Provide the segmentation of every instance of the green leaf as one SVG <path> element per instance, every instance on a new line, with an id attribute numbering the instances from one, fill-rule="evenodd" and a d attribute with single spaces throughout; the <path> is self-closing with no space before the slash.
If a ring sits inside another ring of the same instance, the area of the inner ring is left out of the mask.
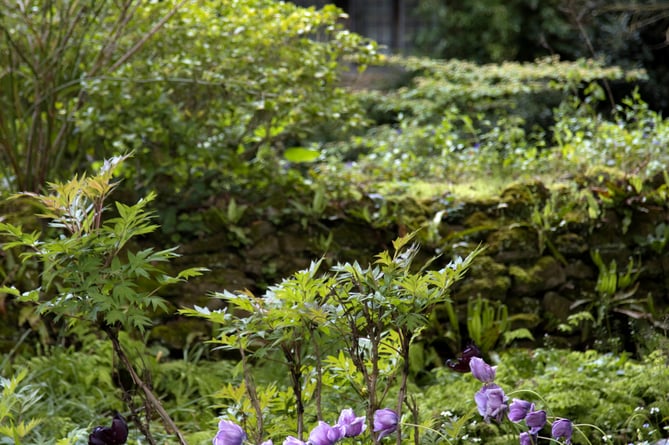
<path id="1" fill-rule="evenodd" d="M 314 161 L 320 156 L 320 152 L 316 150 L 310 149 L 303 147 L 292 147 L 285 150 L 283 155 L 285 159 L 291 162 L 298 163 L 305 163 Z"/>
<path id="2" fill-rule="evenodd" d="M 0 293 L 4 293 L 18 297 L 21 295 L 20 291 L 14 287 L 0 286 Z"/>

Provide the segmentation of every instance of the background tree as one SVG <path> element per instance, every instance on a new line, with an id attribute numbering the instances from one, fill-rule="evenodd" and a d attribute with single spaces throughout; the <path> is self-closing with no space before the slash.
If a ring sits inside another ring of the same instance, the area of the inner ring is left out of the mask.
<path id="1" fill-rule="evenodd" d="M 90 150 L 74 119 L 77 112 L 88 105 L 89 84 L 111 74 L 131 59 L 142 47 L 179 9 L 186 1 L 174 2 L 168 7 L 142 6 L 143 2 L 132 0 L 113 2 L 44 0 L 32 3 L 3 0 L 0 6 L 0 63 L 3 67 L 0 74 L 0 173 L 11 189 L 37 192 L 46 181 L 71 170 L 62 167 L 82 162 Z M 139 8 L 153 8 L 152 14 L 138 15 Z"/>

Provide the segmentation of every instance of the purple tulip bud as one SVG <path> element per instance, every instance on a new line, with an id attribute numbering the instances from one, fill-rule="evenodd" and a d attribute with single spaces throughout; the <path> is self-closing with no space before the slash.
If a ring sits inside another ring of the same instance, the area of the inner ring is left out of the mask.
<path id="1" fill-rule="evenodd" d="M 121 445 L 126 443 L 128 435 L 128 426 L 124 418 L 118 413 L 113 416 L 111 427 L 104 427 L 100 426 L 96 427 L 89 436 L 88 445 Z"/>
<path id="2" fill-rule="evenodd" d="M 366 430 L 365 418 L 364 416 L 356 417 L 353 409 L 349 408 L 341 411 L 337 425 L 341 426 L 343 428 L 345 437 L 354 437 L 359 435 Z"/>
<path id="3" fill-rule="evenodd" d="M 390 434 L 396 431 L 399 421 L 398 414 L 394 410 L 385 408 L 375 411 L 374 416 L 374 432 L 379 432 L 378 441 Z"/>
<path id="4" fill-rule="evenodd" d="M 513 399 L 513 400 L 509 407 L 508 417 L 512 422 L 517 423 L 523 420 L 527 415 L 527 413 L 534 409 L 534 404 L 524 400 L 518 399 Z"/>
<path id="5" fill-rule="evenodd" d="M 218 432 L 212 441 L 213 445 L 241 445 L 247 437 L 246 434 L 241 427 L 233 422 L 225 420 L 221 420 L 218 425 Z"/>
<path id="6" fill-rule="evenodd" d="M 334 426 L 331 426 L 325 422 L 319 421 L 318 425 L 309 433 L 309 443 L 313 445 L 332 445 L 344 437 L 344 428 L 338 425 Z"/>
<path id="7" fill-rule="evenodd" d="M 492 384 L 486 384 L 475 395 L 475 400 L 479 412 L 483 417 L 485 422 L 489 422 L 491 418 L 499 422 L 501 421 L 504 414 L 508 408 L 507 401 L 508 399 L 502 389 L 498 385 Z"/>
<path id="8" fill-rule="evenodd" d="M 469 363 L 470 369 L 474 377 L 480 381 L 484 383 L 492 383 L 495 378 L 496 372 L 495 368 L 487 364 L 484 360 L 479 357 L 472 357 Z"/>
<path id="9" fill-rule="evenodd" d="M 455 371 L 463 373 L 470 372 L 470 368 L 469 364 L 472 357 L 481 357 L 481 353 L 477 346 L 473 343 L 470 343 L 459 356 L 455 360 L 449 359 L 446 363 L 449 368 Z"/>
<path id="10" fill-rule="evenodd" d="M 524 432 L 519 435 L 520 445 L 533 445 L 536 443 L 535 438 L 534 436 L 527 432 Z"/>
<path id="11" fill-rule="evenodd" d="M 528 413 L 525 419 L 526 424 L 530 429 L 530 434 L 535 435 L 542 429 L 546 422 L 546 413 L 543 409 L 538 411 L 532 411 Z"/>
<path id="12" fill-rule="evenodd" d="M 567 419 L 558 419 L 553 423 L 551 435 L 553 439 L 565 438 L 565 443 L 568 445 L 571 443 L 572 432 L 573 430 L 573 426 L 571 421 Z"/>
<path id="13" fill-rule="evenodd" d="M 284 440 L 283 445 L 306 445 L 306 443 L 292 436 L 289 436 Z"/>

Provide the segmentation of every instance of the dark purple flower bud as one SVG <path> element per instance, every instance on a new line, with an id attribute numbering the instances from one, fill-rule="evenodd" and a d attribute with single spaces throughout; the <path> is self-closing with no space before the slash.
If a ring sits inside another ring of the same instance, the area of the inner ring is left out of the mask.
<path id="1" fill-rule="evenodd" d="M 517 423 L 523 420 L 527 415 L 527 413 L 534 409 L 534 404 L 524 400 L 518 399 L 513 399 L 513 400 L 509 407 L 508 417 L 512 422 Z"/>
<path id="2" fill-rule="evenodd" d="M 365 418 L 364 416 L 356 417 L 353 409 L 349 408 L 341 411 L 337 425 L 341 426 L 343 428 L 345 437 L 354 437 L 359 435 L 366 430 Z"/>
<path id="3" fill-rule="evenodd" d="M 572 435 L 573 427 L 572 422 L 567 419 L 558 419 L 553 423 L 551 435 L 553 439 L 565 438 L 565 443 L 570 445 Z"/>
<path id="4" fill-rule="evenodd" d="M 325 422 L 319 421 L 318 425 L 309 433 L 309 443 L 313 445 L 332 445 L 344 437 L 344 428 L 338 425 L 334 426 L 331 426 Z"/>
<path id="5" fill-rule="evenodd" d="M 292 436 L 289 436 L 284 440 L 283 445 L 306 445 L 306 443 Z"/>
<path id="6" fill-rule="evenodd" d="M 472 357 L 469 363 L 470 369 L 474 377 L 480 381 L 484 383 L 491 383 L 494 381 L 496 373 L 495 368 L 487 364 L 482 358 L 478 357 Z"/>
<path id="7" fill-rule="evenodd" d="M 100 426 L 96 427 L 89 436 L 88 445 L 121 445 L 126 443 L 128 435 L 128 427 L 124 418 L 118 413 L 116 413 L 113 418 L 111 427 L 104 427 Z"/>
<path id="8" fill-rule="evenodd" d="M 399 421 L 398 414 L 394 410 L 385 408 L 375 411 L 374 416 L 374 432 L 379 432 L 378 441 L 390 434 L 396 431 Z"/>
<path id="9" fill-rule="evenodd" d="M 530 429 L 530 434 L 537 435 L 546 423 L 546 412 L 543 410 L 539 410 L 537 411 L 532 411 L 528 413 L 525 419 L 526 424 Z"/>
<path id="10" fill-rule="evenodd" d="M 225 420 L 221 420 L 218 425 L 218 432 L 212 441 L 214 445 L 241 445 L 247 436 L 241 427 L 233 422 Z"/>
<path id="11" fill-rule="evenodd" d="M 527 432 L 522 432 L 519 437 L 520 445 L 535 445 L 536 441 L 534 436 Z"/>
<path id="12" fill-rule="evenodd" d="M 492 384 L 487 384 L 475 394 L 475 400 L 479 412 L 483 417 L 485 422 L 489 422 L 491 418 L 501 422 L 503 416 L 508 408 L 507 401 L 508 399 L 502 389 L 498 385 Z"/>
<path id="13" fill-rule="evenodd" d="M 481 357 L 481 353 L 477 346 L 473 343 L 470 343 L 458 357 L 456 360 L 448 359 L 446 363 L 449 368 L 453 370 L 458 372 L 465 373 L 470 372 L 469 361 L 474 357 Z"/>

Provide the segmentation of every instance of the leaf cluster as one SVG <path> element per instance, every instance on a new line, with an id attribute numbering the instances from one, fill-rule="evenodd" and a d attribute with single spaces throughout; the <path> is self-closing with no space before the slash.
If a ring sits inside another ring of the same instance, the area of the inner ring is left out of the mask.
<path id="1" fill-rule="evenodd" d="M 118 324 L 128 331 L 135 329 L 143 330 L 151 324 L 150 311 L 166 310 L 165 302 L 155 294 L 160 287 L 178 282 L 201 272 L 200 268 L 190 269 L 173 276 L 166 274 L 160 265 L 177 256 L 175 247 L 157 251 L 151 248 L 137 250 L 129 247 L 130 241 L 154 231 L 158 227 L 151 221 L 153 217 L 148 207 L 155 197 L 153 192 L 133 205 L 115 202 L 115 217 L 103 218 L 106 207 L 106 201 L 116 185 L 113 181 L 114 171 L 127 156 L 120 156 L 103 163 L 97 175 L 76 177 L 66 183 L 51 183 L 49 194 L 26 193 L 15 197 L 29 197 L 41 207 L 41 216 L 48 221 L 51 231 L 44 233 L 35 232 L 24 233 L 22 227 L 0 222 L 0 231 L 9 240 L 3 244 L 3 249 L 20 249 L 22 261 L 36 261 L 42 265 L 41 284 L 39 288 L 22 292 L 14 288 L 3 288 L 5 292 L 36 304 L 39 313 L 52 313 L 57 319 L 64 318 L 71 324 L 84 321 L 95 324 L 114 326 Z"/>

